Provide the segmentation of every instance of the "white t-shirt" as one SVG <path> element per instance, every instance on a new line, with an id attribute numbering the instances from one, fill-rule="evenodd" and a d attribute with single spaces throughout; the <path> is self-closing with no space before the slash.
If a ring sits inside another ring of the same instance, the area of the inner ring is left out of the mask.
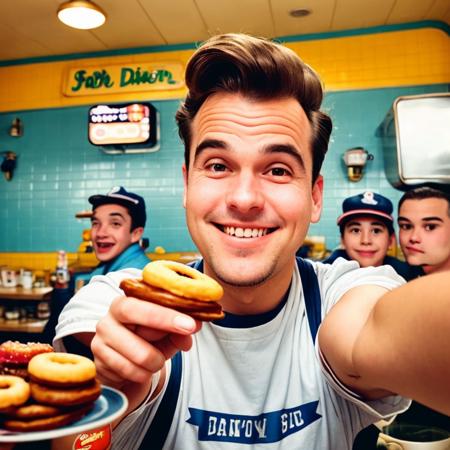
<path id="1" fill-rule="evenodd" d="M 300 277 L 296 267 L 286 303 L 276 316 L 256 326 L 245 327 L 246 316 L 242 316 L 237 327 L 226 327 L 207 322 L 195 336 L 191 351 L 183 353 L 183 368 L 180 393 L 173 420 L 164 449 L 283 449 L 340 450 L 351 449 L 354 437 L 360 430 L 369 424 L 403 411 L 409 406 L 409 401 L 396 396 L 388 397 L 381 400 L 365 402 L 335 382 L 321 361 L 319 349 L 314 346 L 306 318 Z M 95 331 L 95 323 L 106 311 L 111 300 L 122 292 L 117 287 L 122 278 L 141 275 L 137 270 L 127 270 L 95 279 L 75 297 L 63 311 L 55 340 L 55 347 L 60 349 L 60 338 L 78 331 Z M 347 290 L 359 285 L 372 284 L 392 289 L 405 282 L 388 266 L 358 270 L 358 263 L 341 260 L 331 265 L 313 263 L 321 290 L 322 318 Z M 152 420 L 165 388 L 153 404 L 145 403 L 121 422 L 114 432 L 113 449 L 138 449 Z M 100 303 L 94 308 L 87 304 L 93 301 L 94 290 Z"/>

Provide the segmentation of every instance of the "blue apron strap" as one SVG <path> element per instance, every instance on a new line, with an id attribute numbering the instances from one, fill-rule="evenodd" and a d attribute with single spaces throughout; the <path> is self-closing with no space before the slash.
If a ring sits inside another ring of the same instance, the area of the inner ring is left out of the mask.
<path id="1" fill-rule="evenodd" d="M 150 426 L 147 431 L 139 448 L 141 450 L 158 450 L 162 449 L 166 440 L 169 430 L 171 426 L 178 400 L 181 382 L 182 368 L 182 355 L 179 351 L 171 358 L 171 371 L 167 387 L 157 411 Z"/>
<path id="2" fill-rule="evenodd" d="M 321 322 L 321 299 L 318 281 L 312 264 L 301 258 L 296 258 L 302 283 L 307 318 L 313 341 L 314 343 L 315 341 L 318 329 Z"/>

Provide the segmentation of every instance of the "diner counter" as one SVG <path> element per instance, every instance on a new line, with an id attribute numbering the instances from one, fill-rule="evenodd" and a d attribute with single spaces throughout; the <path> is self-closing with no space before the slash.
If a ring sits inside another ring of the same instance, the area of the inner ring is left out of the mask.
<path id="1" fill-rule="evenodd" d="M 53 287 L 39 287 L 27 289 L 20 287 L 0 287 L 0 307 L 2 311 L 0 318 L 0 339 L 4 340 L 12 338 L 18 340 L 39 339 L 41 333 L 43 332 L 48 321 L 48 316 L 44 317 L 38 317 L 39 304 L 45 307 L 50 315 L 49 308 Z M 14 316 L 7 317 L 14 311 Z"/>
<path id="2" fill-rule="evenodd" d="M 15 299 L 20 300 L 31 300 L 35 301 L 42 300 L 46 300 L 50 299 L 53 288 L 51 287 L 41 287 L 37 288 L 25 289 L 21 287 L 0 287 L 0 299 L 4 299 L 13 300 Z"/>

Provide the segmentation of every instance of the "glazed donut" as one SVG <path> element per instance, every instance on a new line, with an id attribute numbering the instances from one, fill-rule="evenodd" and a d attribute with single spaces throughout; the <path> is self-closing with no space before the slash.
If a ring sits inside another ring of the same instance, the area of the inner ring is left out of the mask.
<path id="1" fill-rule="evenodd" d="M 100 396 L 101 390 L 101 384 L 96 380 L 95 380 L 87 385 L 68 389 L 48 387 L 34 382 L 30 382 L 31 396 L 35 401 L 41 404 L 62 407 L 81 405 L 93 402 Z"/>
<path id="2" fill-rule="evenodd" d="M 120 283 L 120 288 L 123 289 L 127 296 L 133 297 L 149 301 L 167 307 L 172 308 L 189 315 L 196 319 L 205 321 L 223 318 L 224 314 L 221 307 L 217 302 L 197 300 L 178 296 L 167 291 L 152 286 L 137 279 L 125 279 Z"/>
<path id="3" fill-rule="evenodd" d="M 57 386 L 75 386 L 86 383 L 96 377 L 96 369 L 93 361 L 83 356 L 67 353 L 52 352 L 54 353 L 43 353 L 35 356 L 29 361 L 28 369 L 31 379 L 42 383 Z"/>
<path id="4" fill-rule="evenodd" d="M 80 419 L 92 409 L 93 404 L 89 404 L 75 410 L 68 411 L 58 415 L 42 418 L 38 418 L 30 420 L 6 419 L 3 423 L 4 428 L 12 431 L 23 432 L 38 431 L 54 429 L 70 424 Z"/>
<path id="5" fill-rule="evenodd" d="M 24 404 L 28 400 L 30 396 L 30 387 L 28 383 L 23 379 L 19 377 L 14 376 L 2 375 L 0 378 L 0 409 L 3 409 Z"/>
<path id="6" fill-rule="evenodd" d="M 184 264 L 173 261 L 159 260 L 148 263 L 143 270 L 143 279 L 147 284 L 164 289 L 176 295 L 206 301 L 217 301 L 223 296 L 223 288 L 214 280 L 208 276 L 193 268 Z"/>

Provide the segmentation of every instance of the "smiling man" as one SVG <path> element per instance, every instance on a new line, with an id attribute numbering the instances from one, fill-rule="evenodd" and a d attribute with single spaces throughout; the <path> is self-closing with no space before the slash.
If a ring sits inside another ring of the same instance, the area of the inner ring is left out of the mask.
<path id="1" fill-rule="evenodd" d="M 185 148 L 184 181 L 184 203 L 189 231 L 203 257 L 194 266 L 218 281 L 224 287 L 223 306 L 226 318 L 204 324 L 172 309 L 123 295 L 119 285 L 124 278 L 143 276 L 141 271 L 130 269 L 99 277 L 85 288 L 84 298 L 98 298 L 96 309 L 75 298 L 72 319 L 94 337 L 91 344 L 100 381 L 123 390 L 129 399 L 129 409 L 113 433 L 112 449 L 300 449 L 349 450 L 357 431 L 382 418 L 387 418 L 407 408 L 410 401 L 398 395 L 419 397 L 425 402 L 450 413 L 450 356 L 445 348 L 449 338 L 450 300 L 444 276 L 437 275 L 402 286 L 404 282 L 391 267 L 360 268 L 353 260 L 330 265 L 294 258 L 305 237 L 310 223 L 320 220 L 323 182 L 320 172 L 331 132 L 331 119 L 320 110 L 323 94 L 319 76 L 292 51 L 277 43 L 240 34 L 214 36 L 196 51 L 186 67 L 187 97 L 175 116 Z M 428 310 L 430 285 L 434 285 L 434 314 Z M 410 358 L 412 347 L 421 358 Z M 64 349 L 58 336 L 54 347 Z M 426 304 L 420 293 L 427 291 Z M 417 316 L 423 326 L 417 328 Z"/>
<path id="2" fill-rule="evenodd" d="M 406 259 L 410 265 L 422 267 L 426 274 L 450 270 L 450 195 L 444 191 L 429 187 L 419 187 L 405 193 L 399 201 L 398 211 L 399 238 L 401 247 Z"/>
<path id="3" fill-rule="evenodd" d="M 395 233 L 393 224 L 394 220 L 392 216 L 393 208 L 392 202 L 387 198 L 375 192 L 368 191 L 346 198 L 342 205 L 342 213 L 337 220 L 340 231 L 342 249 L 335 250 L 324 262 L 330 264 L 340 257 L 349 260 L 356 260 L 361 267 L 388 265 L 392 266 L 396 272 L 408 281 L 424 273 L 420 268 L 410 266 L 406 263 L 387 254 L 390 248 L 396 245 Z"/>

